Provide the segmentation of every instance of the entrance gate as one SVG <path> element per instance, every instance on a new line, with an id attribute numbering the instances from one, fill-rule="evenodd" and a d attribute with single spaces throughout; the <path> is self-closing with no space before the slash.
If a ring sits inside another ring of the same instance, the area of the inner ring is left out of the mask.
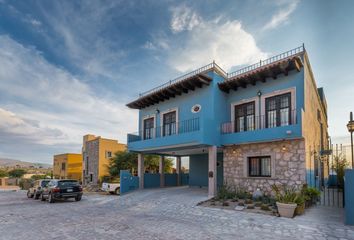
<path id="1" fill-rule="evenodd" d="M 349 168 L 351 161 L 351 151 L 350 146 L 345 146 L 341 144 L 331 145 L 331 150 L 321 156 L 325 155 L 325 159 L 326 160 L 322 159 L 320 165 L 321 170 L 320 177 L 320 185 L 319 187 L 321 191 L 320 205 L 327 206 L 343 208 L 345 205 L 345 194 L 344 181 L 345 169 Z"/>

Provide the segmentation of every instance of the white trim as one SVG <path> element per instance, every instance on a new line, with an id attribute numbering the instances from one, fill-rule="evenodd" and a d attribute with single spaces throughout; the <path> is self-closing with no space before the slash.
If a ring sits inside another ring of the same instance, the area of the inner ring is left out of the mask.
<path id="1" fill-rule="evenodd" d="M 168 114 L 166 113 L 174 112 L 175 110 L 176 114 L 176 134 L 178 134 L 179 117 L 178 107 L 173 108 L 169 109 L 168 109 L 160 113 L 160 121 L 161 133 L 160 133 L 162 137 L 163 127 L 163 115 Z"/>
<path id="2" fill-rule="evenodd" d="M 296 119 L 296 111 L 293 110 L 296 110 L 296 87 L 291 87 L 291 88 L 274 91 L 270 93 L 265 94 L 261 96 L 261 116 L 265 116 L 263 117 L 266 118 L 265 113 L 266 106 L 265 103 L 265 99 L 271 97 L 288 93 L 292 94 L 291 95 L 291 109 L 290 107 L 291 115 L 291 121 L 294 119 Z M 264 124 L 260 127 L 264 128 L 265 121 L 262 121 L 262 124 Z"/>
<path id="3" fill-rule="evenodd" d="M 141 129 L 142 138 L 144 135 L 144 121 L 147 119 L 153 118 L 154 119 L 153 134 L 152 138 L 155 138 L 156 136 L 156 124 L 157 126 L 156 119 L 156 115 L 154 114 L 148 114 L 150 115 L 145 115 L 142 119 L 141 126 L 140 130 Z"/>
<path id="4" fill-rule="evenodd" d="M 235 123 L 234 125 L 235 119 L 235 106 L 247 103 L 254 102 L 255 102 L 255 110 L 254 108 L 255 114 L 255 120 L 256 122 L 258 118 L 259 120 L 259 101 L 258 97 L 252 97 L 254 98 L 243 99 L 236 102 L 232 102 L 231 105 L 231 124 L 232 132 L 235 132 Z M 255 131 L 256 129 L 257 123 L 255 123 Z"/>

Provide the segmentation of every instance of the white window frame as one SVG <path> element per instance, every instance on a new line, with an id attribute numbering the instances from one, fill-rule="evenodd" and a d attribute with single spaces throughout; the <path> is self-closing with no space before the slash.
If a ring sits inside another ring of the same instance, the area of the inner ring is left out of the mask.
<path id="1" fill-rule="evenodd" d="M 173 108 L 169 109 L 168 109 L 160 113 L 160 121 L 161 133 L 160 131 L 161 137 L 166 137 L 162 135 L 163 131 L 163 125 L 164 127 L 163 120 L 163 116 L 168 113 L 173 112 L 175 111 L 176 113 L 176 134 L 178 134 L 178 132 L 179 126 L 178 128 L 179 122 L 179 114 L 178 107 Z"/>
<path id="2" fill-rule="evenodd" d="M 256 103 L 255 104 L 254 107 L 255 105 L 255 130 L 257 130 L 256 125 L 257 127 L 257 123 L 256 122 L 258 118 L 259 120 L 259 97 L 252 97 L 254 98 L 243 99 L 239 101 L 231 103 L 231 121 L 232 127 L 231 125 L 232 133 L 236 132 L 235 131 L 235 108 L 236 106 L 252 102 Z"/>
<path id="3" fill-rule="evenodd" d="M 147 119 L 152 118 L 154 119 L 153 122 L 154 125 L 153 126 L 152 138 L 153 140 L 156 136 L 156 116 L 152 114 L 148 115 L 145 115 L 142 119 L 141 126 L 140 130 L 141 129 L 142 138 L 144 138 L 144 130 L 145 132 L 144 125 L 144 121 Z M 145 140 L 150 140 L 148 139 L 142 139 Z"/>
<path id="4" fill-rule="evenodd" d="M 290 107 L 291 115 L 291 123 L 294 124 L 292 120 L 296 119 L 296 111 L 296 87 L 291 87 L 291 88 L 274 91 L 270 93 L 265 94 L 261 96 L 261 116 L 265 116 L 263 117 L 266 118 L 266 103 L 265 103 L 267 98 L 276 96 L 284 94 L 290 93 L 291 97 L 291 109 Z M 262 129 L 265 128 L 265 121 L 262 121 L 262 125 L 261 127 Z"/>

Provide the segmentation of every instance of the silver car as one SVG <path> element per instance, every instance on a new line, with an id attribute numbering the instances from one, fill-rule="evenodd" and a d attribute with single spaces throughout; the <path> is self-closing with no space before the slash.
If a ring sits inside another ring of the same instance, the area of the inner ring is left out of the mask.
<path id="1" fill-rule="evenodd" d="M 29 190 L 27 192 L 27 197 L 30 198 L 39 199 L 39 197 L 41 194 L 44 187 L 46 187 L 51 180 L 52 179 L 42 179 L 40 180 L 36 180 L 33 186 L 34 187 L 29 188 Z"/>

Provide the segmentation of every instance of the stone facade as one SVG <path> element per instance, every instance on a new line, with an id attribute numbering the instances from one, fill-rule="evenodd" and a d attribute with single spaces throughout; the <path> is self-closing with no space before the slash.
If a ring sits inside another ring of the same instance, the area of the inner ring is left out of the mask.
<path id="1" fill-rule="evenodd" d="M 96 140 L 92 140 L 85 143 L 85 152 L 83 152 L 83 156 L 85 167 L 84 185 L 85 184 L 89 183 L 96 184 L 97 184 L 99 180 L 99 176 L 98 172 L 99 166 L 99 142 L 97 138 Z M 91 179 L 91 173 L 92 175 L 92 182 Z"/>
<path id="2" fill-rule="evenodd" d="M 242 187 L 251 192 L 255 191 L 258 187 L 263 192 L 271 195 L 271 186 L 274 184 L 281 184 L 291 186 L 301 187 L 306 181 L 305 154 L 305 144 L 303 139 L 293 140 L 272 142 L 248 144 L 224 147 L 224 181 L 228 186 Z M 254 156 L 271 156 L 271 177 L 249 177 L 248 172 L 248 157 Z"/>

